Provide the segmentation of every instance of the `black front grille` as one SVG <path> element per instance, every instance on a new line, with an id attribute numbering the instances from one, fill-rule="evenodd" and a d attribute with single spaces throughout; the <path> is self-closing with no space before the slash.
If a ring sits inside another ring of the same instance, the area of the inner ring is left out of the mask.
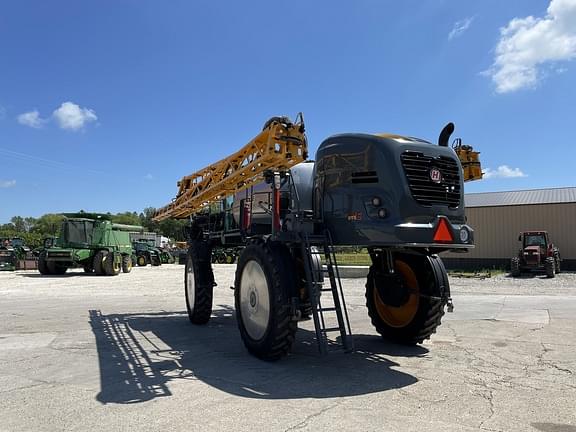
<path id="1" fill-rule="evenodd" d="M 446 205 L 452 208 L 457 208 L 460 204 L 460 197 L 461 193 L 460 182 L 460 171 L 459 166 L 455 159 L 443 156 L 437 157 L 425 156 L 423 153 L 408 151 L 401 155 L 401 160 L 409 185 L 413 198 L 419 203 L 426 206 L 437 205 Z M 440 171 L 442 179 L 439 183 L 435 183 L 432 179 L 431 172 L 434 168 Z"/>

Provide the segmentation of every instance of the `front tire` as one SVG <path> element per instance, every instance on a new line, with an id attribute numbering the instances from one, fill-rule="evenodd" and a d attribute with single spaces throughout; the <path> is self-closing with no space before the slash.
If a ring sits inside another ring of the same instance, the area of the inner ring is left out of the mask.
<path id="1" fill-rule="evenodd" d="M 104 260 L 103 265 L 104 274 L 108 276 L 115 276 L 119 274 L 121 270 L 122 265 L 121 264 L 121 260 L 116 252 L 112 252 L 107 255 Z"/>
<path id="2" fill-rule="evenodd" d="M 147 260 L 145 255 L 139 255 L 137 258 L 137 265 L 140 266 L 146 266 L 147 264 Z"/>
<path id="3" fill-rule="evenodd" d="M 102 250 L 100 251 L 99 251 L 94 255 L 93 264 L 94 273 L 97 275 L 103 275 L 104 273 L 104 262 L 108 254 L 108 250 Z"/>
<path id="4" fill-rule="evenodd" d="M 50 275 L 51 273 L 46 260 L 46 252 L 44 251 L 40 253 L 38 261 L 38 268 L 39 272 L 43 275 Z"/>
<path id="5" fill-rule="evenodd" d="M 434 256 L 403 254 L 394 254 L 394 269 L 399 278 L 399 285 L 394 283 L 394 280 L 381 277 L 382 271 L 374 265 L 370 266 L 366 287 L 366 295 L 368 314 L 377 332 L 385 339 L 398 343 L 412 345 L 421 343 L 432 335 L 440 324 L 449 295 L 449 283 L 446 271 L 440 257 Z M 381 285 L 384 280 L 388 280 L 388 285 Z M 385 295 L 389 296 L 389 300 L 381 298 Z M 396 290 L 388 295 L 389 290 Z"/>
<path id="6" fill-rule="evenodd" d="M 65 274 L 67 270 L 66 266 L 60 263 L 52 261 L 47 261 L 47 266 L 49 270 L 50 274 L 57 275 L 61 275 Z"/>
<path id="7" fill-rule="evenodd" d="M 211 264 L 211 251 L 209 245 L 203 241 L 194 241 L 188 251 L 185 267 L 185 294 L 187 310 L 190 321 L 194 324 L 201 325 L 207 323 L 211 316 L 212 310 L 214 279 Z"/>
<path id="8" fill-rule="evenodd" d="M 250 353 L 261 359 L 271 361 L 280 359 L 290 352 L 297 327 L 296 321 L 292 319 L 290 303 L 290 297 L 295 295 L 296 289 L 294 276 L 295 272 L 292 257 L 287 248 L 277 243 L 266 243 L 260 242 L 248 245 L 241 254 L 237 267 L 235 279 L 235 303 L 238 326 L 244 343 Z"/>

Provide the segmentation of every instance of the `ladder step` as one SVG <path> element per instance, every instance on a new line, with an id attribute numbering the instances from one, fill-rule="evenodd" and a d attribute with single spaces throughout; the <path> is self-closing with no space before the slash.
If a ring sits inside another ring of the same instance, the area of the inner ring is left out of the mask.
<path id="1" fill-rule="evenodd" d="M 330 332 L 337 331 L 341 331 L 340 327 L 329 327 L 331 328 L 327 328 L 323 329 L 323 332 Z"/>
<path id="2" fill-rule="evenodd" d="M 332 308 L 325 308 L 317 309 L 321 312 L 333 312 L 337 310 L 335 307 L 330 307 Z"/>

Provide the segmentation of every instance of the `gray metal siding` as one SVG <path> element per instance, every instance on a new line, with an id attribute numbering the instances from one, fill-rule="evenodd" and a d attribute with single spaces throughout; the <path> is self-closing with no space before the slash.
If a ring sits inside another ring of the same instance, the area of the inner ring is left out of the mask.
<path id="1" fill-rule="evenodd" d="M 467 254 L 445 253 L 442 257 L 453 258 L 473 258 L 508 259 L 516 254 L 520 246 L 518 236 L 521 231 L 534 230 L 544 230 L 549 232 L 552 240 L 560 249 L 561 257 L 567 259 L 576 259 L 576 203 L 561 204 L 523 205 L 493 207 L 475 207 L 466 209 L 469 224 L 475 231 L 475 240 L 476 248 Z"/>

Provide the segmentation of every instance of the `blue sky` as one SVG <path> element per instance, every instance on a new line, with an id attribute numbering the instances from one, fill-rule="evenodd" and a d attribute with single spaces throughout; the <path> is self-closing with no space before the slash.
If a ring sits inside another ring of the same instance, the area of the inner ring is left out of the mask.
<path id="1" fill-rule="evenodd" d="M 449 0 L 376 1 L 291 1 L 280 7 L 269 2 L 103 0 L 96 2 L 22 0 L 0 4 L 0 224 L 15 215 L 36 216 L 50 212 L 77 211 L 140 211 L 145 207 L 166 205 L 177 192 L 176 180 L 238 149 L 258 133 L 267 117 L 304 112 L 312 155 L 324 137 L 341 132 L 393 132 L 435 140 L 444 123 L 454 121 L 457 135 L 480 151 L 483 167 L 490 173 L 487 179 L 465 185 L 468 192 L 576 186 L 574 132 L 576 86 L 576 0 L 487 0 L 480 2 Z"/>

